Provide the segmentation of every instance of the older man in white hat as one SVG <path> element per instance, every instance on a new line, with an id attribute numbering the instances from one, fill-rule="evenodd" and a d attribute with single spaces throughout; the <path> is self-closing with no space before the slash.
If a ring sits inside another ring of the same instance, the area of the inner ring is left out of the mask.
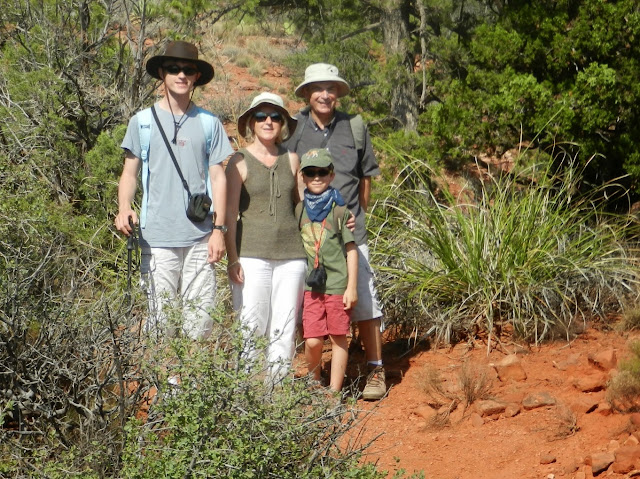
<path id="1" fill-rule="evenodd" d="M 163 82 L 164 96 L 152 107 L 141 111 L 131 118 L 122 146 L 126 155 L 118 189 L 118 213 L 115 219 L 116 228 L 127 236 L 133 233 L 132 225 L 140 224 L 141 267 L 142 283 L 149 300 L 150 316 L 146 324 L 147 331 L 163 336 L 180 332 L 194 339 L 205 339 L 211 334 L 213 324 L 210 314 L 214 306 L 216 282 L 214 266 L 225 254 L 226 180 L 222 162 L 234 152 L 220 121 L 211 113 L 195 105 L 191 100 L 195 87 L 208 83 L 214 77 L 214 69 L 209 63 L 199 58 L 197 46 L 183 41 L 174 41 L 167 44 L 164 54 L 151 57 L 146 64 L 147 74 Z M 169 324 L 163 309 L 169 301 L 177 301 L 183 308 L 182 325 Z M 143 193 L 139 216 L 132 207 L 139 173 L 142 177 Z"/>
<path id="2" fill-rule="evenodd" d="M 357 323 L 360 337 L 364 346 L 368 369 L 367 381 L 363 394 L 364 400 L 379 400 L 386 394 L 385 372 L 383 366 L 381 350 L 382 310 L 377 298 L 373 276 L 368 258 L 367 235 L 365 225 L 365 215 L 370 197 L 371 178 L 380 174 L 367 129 L 359 115 L 352 116 L 336 109 L 338 100 L 349 93 L 351 87 L 340 75 L 336 66 L 324 63 L 311 64 L 306 70 L 304 80 L 295 90 L 296 95 L 305 99 L 309 105 L 297 115 L 298 126 L 293 136 L 287 143 L 288 148 L 301 156 L 313 148 L 325 148 L 332 154 L 336 174 L 332 186 L 339 190 L 349 209 L 356 217 L 356 227 L 354 233 L 359 253 L 358 282 L 358 303 L 352 312 L 351 319 Z"/>

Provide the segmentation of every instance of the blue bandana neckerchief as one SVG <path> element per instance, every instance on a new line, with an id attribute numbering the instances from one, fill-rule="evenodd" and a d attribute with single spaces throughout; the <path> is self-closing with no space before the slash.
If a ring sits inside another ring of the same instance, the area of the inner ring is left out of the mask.
<path id="1" fill-rule="evenodd" d="M 319 222 L 323 221 L 331 210 L 334 202 L 338 205 L 341 206 L 345 205 L 345 202 L 338 190 L 330 186 L 322 193 L 317 195 L 310 193 L 306 188 L 304 192 L 304 202 L 309 219 L 314 222 Z"/>

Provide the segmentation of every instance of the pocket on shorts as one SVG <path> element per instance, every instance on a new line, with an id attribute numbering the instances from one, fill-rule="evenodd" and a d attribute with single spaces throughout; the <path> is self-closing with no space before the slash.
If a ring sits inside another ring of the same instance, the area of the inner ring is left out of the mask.
<path id="1" fill-rule="evenodd" d="M 140 269 L 141 276 L 140 280 L 140 284 L 141 288 L 145 294 L 149 294 L 150 284 L 150 277 L 151 273 L 155 270 L 155 263 L 154 256 L 149 252 L 145 252 L 141 252 Z"/>

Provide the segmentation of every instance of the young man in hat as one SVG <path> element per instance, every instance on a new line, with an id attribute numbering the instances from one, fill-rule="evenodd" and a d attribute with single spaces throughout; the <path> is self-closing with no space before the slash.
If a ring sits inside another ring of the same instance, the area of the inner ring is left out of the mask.
<path id="1" fill-rule="evenodd" d="M 355 215 L 356 224 L 354 233 L 359 255 L 357 295 L 358 301 L 351 314 L 351 321 L 356 322 L 367 360 L 368 370 L 367 383 L 362 395 L 365 400 L 379 400 L 386 394 L 385 372 L 383 368 L 381 348 L 382 344 L 381 335 L 382 311 L 378 301 L 368 257 L 367 236 L 365 225 L 365 215 L 370 197 L 371 177 L 378 175 L 380 171 L 371 144 L 369 134 L 360 117 L 353 117 L 336 109 L 338 99 L 348 94 L 350 90 L 349 84 L 339 76 L 339 71 L 335 66 L 323 63 L 311 64 L 306 70 L 304 80 L 295 90 L 296 95 L 305 99 L 308 106 L 297 115 L 298 126 L 294 135 L 287 143 L 287 147 L 302 157 L 308 150 L 325 147 L 331 154 L 335 170 L 335 178 L 331 184 L 341 193 L 350 211 Z"/>
<path id="2" fill-rule="evenodd" d="M 213 323 L 210 315 L 215 299 L 216 281 L 213 263 L 220 261 L 225 252 L 226 181 L 222 162 L 234 152 L 220 121 L 213 114 L 196 106 L 191 100 L 195 87 L 208 83 L 214 77 L 214 69 L 209 63 L 198 58 L 197 46 L 187 42 L 175 41 L 168 44 L 164 54 L 151 57 L 146 64 L 147 74 L 162 81 L 164 96 L 150 109 L 143 110 L 130 119 L 122 147 L 126 153 L 118 190 L 119 211 L 115 219 L 116 228 L 127 236 L 132 234 L 131 224 L 140 224 L 141 265 L 142 283 L 149 300 L 150 314 L 145 329 L 159 336 L 172 335 L 179 331 L 193 339 L 206 339 L 211 333 Z M 181 324 L 169 324 L 162 306 L 177 299 L 183 308 Z M 132 207 L 139 173 L 142 173 L 143 195 L 139 218 Z M 190 206 L 192 198 L 200 198 L 202 202 Z M 188 211 L 198 210 L 198 214 L 187 216 Z"/>

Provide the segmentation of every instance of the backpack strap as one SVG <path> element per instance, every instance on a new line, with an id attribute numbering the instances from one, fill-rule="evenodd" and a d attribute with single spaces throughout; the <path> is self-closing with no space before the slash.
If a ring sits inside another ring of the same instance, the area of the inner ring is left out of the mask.
<path id="1" fill-rule="evenodd" d="M 361 159 L 364 154 L 366 127 L 363 119 L 359 113 L 350 117 L 350 123 L 352 134 L 359 158 Z"/>
<path id="2" fill-rule="evenodd" d="M 205 179 L 206 191 L 210 198 L 213 198 L 209 172 L 209 155 L 212 147 L 214 128 L 214 122 L 215 116 L 210 112 L 200 107 L 197 107 L 197 116 L 200 118 L 205 135 L 206 145 L 206 153 L 204 165 L 205 169 Z M 209 212 L 213 213 L 213 201 Z"/>
<path id="3" fill-rule="evenodd" d="M 291 138 L 287 140 L 287 144 L 290 145 L 290 151 L 297 152 L 299 142 L 301 138 L 306 125 L 310 110 L 310 106 L 307 105 L 299 111 L 297 117 L 299 117 L 297 126 Z"/>
<path id="4" fill-rule="evenodd" d="M 364 155 L 366 131 L 366 126 L 362 117 L 359 113 L 354 115 L 348 115 L 352 135 L 359 159 L 361 159 Z M 289 141 L 290 150 L 296 152 L 310 113 L 310 108 L 308 105 L 299 111 L 299 117 L 298 125 L 293 135 Z"/>
<path id="5" fill-rule="evenodd" d="M 138 127 L 141 150 L 141 158 L 142 162 L 141 171 L 143 194 L 140 212 L 140 227 L 144 229 L 146 221 L 148 201 L 149 153 L 151 133 L 151 129 L 153 124 L 152 119 L 151 108 L 146 108 L 146 109 L 139 111 L 136 115 L 138 122 Z"/>
<path id="6" fill-rule="evenodd" d="M 301 229 L 301 219 L 303 214 L 304 208 L 304 200 L 303 200 L 299 202 L 298 202 L 295 207 L 295 215 L 298 219 L 298 228 Z"/>
<path id="7" fill-rule="evenodd" d="M 337 233 L 341 232 L 344 225 L 343 222 L 343 218 L 347 209 L 346 205 L 338 205 L 336 204 L 333 209 L 333 215 L 334 229 Z"/>
<path id="8" fill-rule="evenodd" d="M 137 113 L 139 136 L 140 140 L 142 165 L 141 170 L 141 176 L 143 191 L 143 195 L 140 213 L 140 227 L 145 228 L 148 205 L 149 154 L 151 134 L 153 126 L 151 108 L 146 108 Z M 197 115 L 201 122 L 204 131 L 206 143 L 206 155 L 204 164 L 205 170 L 205 179 L 206 191 L 210 198 L 212 197 L 212 191 L 209 173 L 209 155 L 212 146 L 214 130 L 214 122 L 215 116 L 210 112 L 198 106 L 196 107 Z M 210 210 L 213 214 L 213 203 Z"/>

